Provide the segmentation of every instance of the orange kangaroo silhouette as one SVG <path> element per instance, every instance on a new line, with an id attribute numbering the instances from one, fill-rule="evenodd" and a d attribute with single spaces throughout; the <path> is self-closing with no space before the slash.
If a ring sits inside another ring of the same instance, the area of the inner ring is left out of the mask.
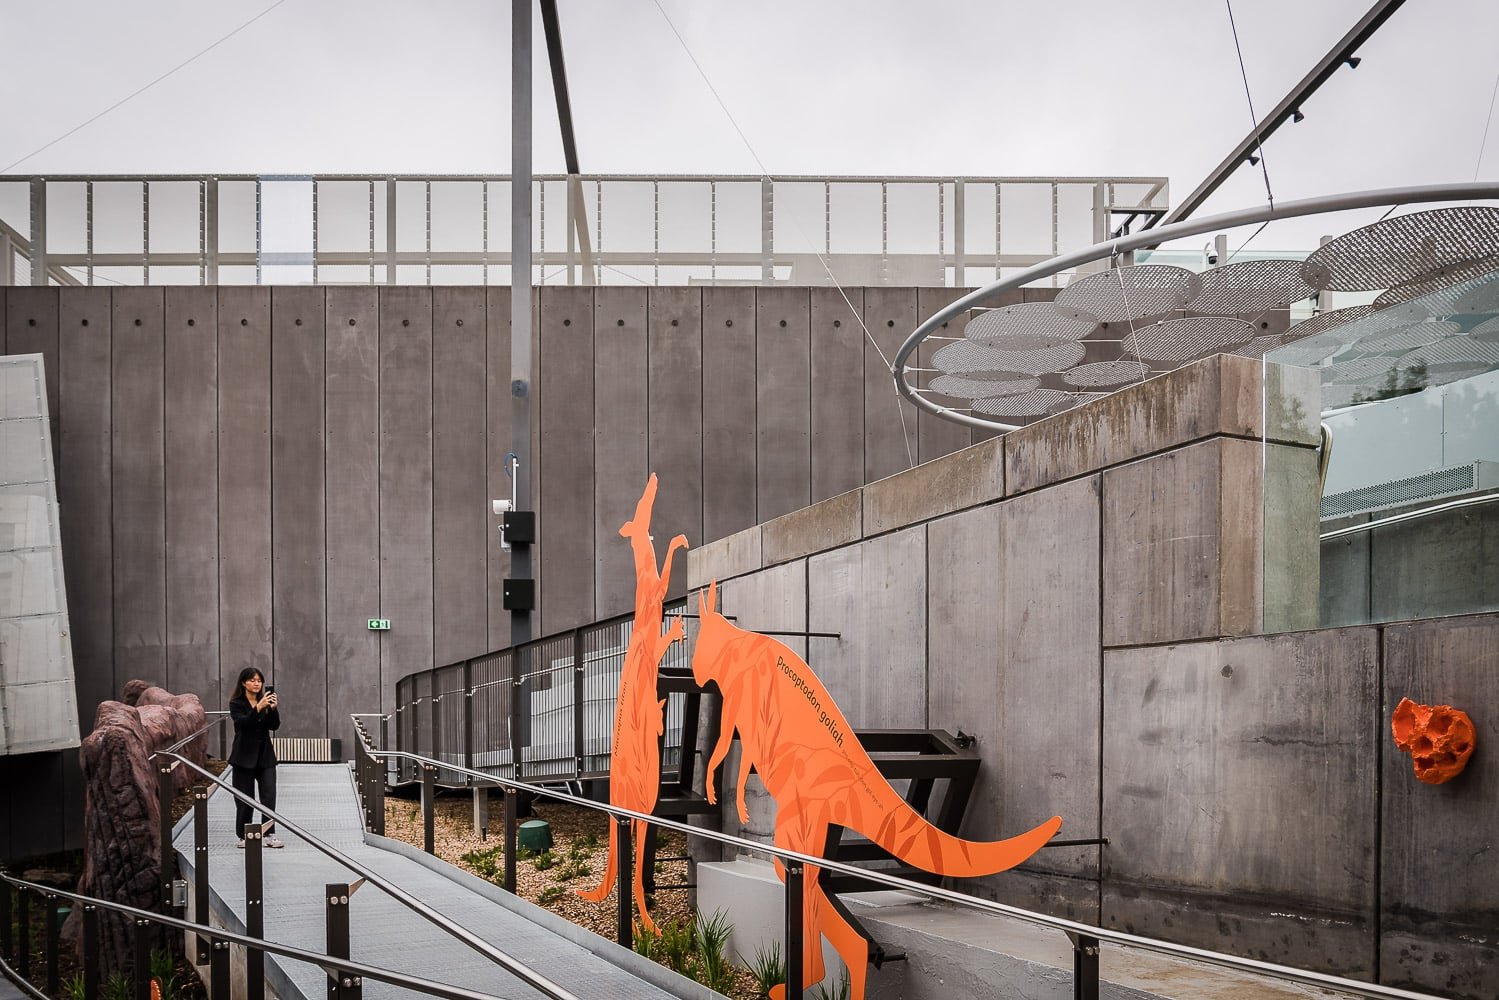
<path id="1" fill-rule="evenodd" d="M 707 796 L 715 801 L 714 776 L 738 730 L 742 752 L 738 773 L 737 806 L 741 820 L 748 821 L 744 795 L 749 770 L 752 765 L 777 803 L 774 840 L 775 846 L 815 856 L 824 853 L 830 824 L 855 830 L 907 863 L 939 875 L 974 877 L 1000 872 L 1023 862 L 1055 835 L 1062 822 L 1059 816 L 1015 837 L 995 842 L 971 842 L 940 831 L 916 812 L 885 781 L 815 673 L 788 646 L 772 638 L 737 628 L 716 611 L 716 580 L 700 600 L 700 628 L 692 661 L 695 680 L 701 686 L 716 680 L 722 696 L 721 729 L 707 768 Z M 803 926 L 807 935 L 802 957 L 805 987 L 824 979 L 821 937 L 828 938 L 849 967 L 851 1000 L 863 1000 L 869 951 L 864 937 L 839 914 L 818 883 L 819 868 L 808 865 L 805 872 Z M 785 1000 L 784 983 L 771 992 L 772 1000 Z M 786 870 L 778 858 L 775 870 L 784 883 Z"/>
<path id="2" fill-rule="evenodd" d="M 658 665 L 670 645 L 684 637 L 683 619 L 677 617 L 668 631 L 662 635 L 663 607 L 674 553 L 688 544 L 684 534 L 672 537 L 659 575 L 649 527 L 658 478 L 651 473 L 633 517 L 620 528 L 619 534 L 631 541 L 637 580 L 633 627 L 620 677 L 616 706 L 610 769 L 610 804 L 642 813 L 652 813 L 658 800 L 660 783 L 660 738 L 664 731 L 664 700 L 656 699 Z M 643 865 L 648 823 L 632 819 L 634 856 L 633 895 L 642 924 L 654 933 L 657 928 L 646 907 Z M 577 893 L 593 903 L 605 900 L 617 879 L 617 842 L 611 834 L 605 873 L 597 889 Z"/>

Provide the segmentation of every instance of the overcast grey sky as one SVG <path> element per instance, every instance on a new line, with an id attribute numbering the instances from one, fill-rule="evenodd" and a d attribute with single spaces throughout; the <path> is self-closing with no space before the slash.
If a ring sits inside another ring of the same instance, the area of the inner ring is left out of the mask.
<path id="1" fill-rule="evenodd" d="M 1008 175 L 1168 175 L 1175 201 L 1186 195 L 1249 128 L 1250 120 L 1224 0 L 835 2 L 638 0 L 559 0 L 582 170 L 614 173 L 759 173 L 759 167 L 666 22 L 673 21 L 767 170 L 773 173 Z M 275 9 L 186 67 L 81 130 L 18 164 L 10 173 L 231 172 L 509 173 L 509 4 L 495 0 L 284 0 Z M 1272 138 L 1266 159 L 1276 199 L 1414 183 L 1499 179 L 1499 124 L 1479 157 L 1499 65 L 1499 1 L 1409 0 L 1364 48 L 1359 69 L 1341 71 L 1304 107 L 1307 119 Z M 0 0 L 5 57 L 0 96 L 0 168 L 33 152 L 240 26 L 273 0 L 80 0 L 46 3 Z M 1263 115 L 1367 9 L 1372 0 L 1233 0 L 1254 107 Z M 538 12 L 536 32 L 536 170 L 560 173 L 562 162 Z M 1263 203 L 1266 190 L 1257 171 L 1242 170 L 1199 214 Z M 1302 242 L 1308 231 L 1289 228 L 1264 234 L 1257 248 Z M 1316 223 L 1324 232 L 1348 228 L 1376 214 Z"/>

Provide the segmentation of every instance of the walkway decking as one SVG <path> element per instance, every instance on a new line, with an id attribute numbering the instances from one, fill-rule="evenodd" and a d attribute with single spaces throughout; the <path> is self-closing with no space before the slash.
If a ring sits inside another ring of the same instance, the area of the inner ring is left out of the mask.
<path id="1" fill-rule="evenodd" d="M 717 997 L 701 987 L 491 885 L 402 846 L 388 848 L 366 841 L 349 769 L 343 765 L 282 765 L 279 769 L 278 812 L 524 964 L 581 997 L 640 998 Z M 351 900 L 351 958 L 364 963 L 512 999 L 543 995 L 368 884 Z M 263 851 L 266 938 L 309 950 L 325 951 L 325 916 L 322 893 L 325 883 L 353 881 L 357 877 L 284 830 L 285 849 Z M 239 930 L 244 921 L 244 862 L 233 833 L 233 798 L 217 789 L 209 798 L 209 868 L 214 921 Z M 267 985 L 287 1000 L 325 998 L 327 979 L 320 969 L 267 956 Z M 191 879 L 193 834 L 190 815 L 175 829 L 174 842 L 185 877 Z M 418 995 L 366 979 L 363 995 L 371 1000 Z"/>

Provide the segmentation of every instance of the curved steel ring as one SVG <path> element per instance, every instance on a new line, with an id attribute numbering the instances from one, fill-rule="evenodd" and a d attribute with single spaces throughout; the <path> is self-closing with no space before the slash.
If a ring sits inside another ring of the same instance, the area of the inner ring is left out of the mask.
<path id="1" fill-rule="evenodd" d="M 1499 182 L 1478 182 L 1403 187 L 1316 197 L 1244 209 L 1177 223 L 1110 240 L 1056 257 L 967 294 L 925 320 L 902 344 L 891 361 L 891 374 L 898 392 L 919 408 L 950 421 L 987 430 L 1011 431 L 1019 427 L 955 412 L 922 396 L 903 379 L 905 363 L 921 342 L 948 321 L 974 307 L 981 306 L 1005 292 L 1059 272 L 1107 256 L 1213 231 L 1291 218 L 1390 205 L 1499 198 Z"/>

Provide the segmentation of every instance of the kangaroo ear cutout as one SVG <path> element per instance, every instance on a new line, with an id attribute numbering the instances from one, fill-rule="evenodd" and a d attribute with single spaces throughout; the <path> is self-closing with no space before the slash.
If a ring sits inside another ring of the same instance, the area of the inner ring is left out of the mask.
<path id="1" fill-rule="evenodd" d="M 716 578 L 710 580 L 707 597 L 707 610 L 710 611 L 716 610 L 717 606 L 717 601 Z"/>

